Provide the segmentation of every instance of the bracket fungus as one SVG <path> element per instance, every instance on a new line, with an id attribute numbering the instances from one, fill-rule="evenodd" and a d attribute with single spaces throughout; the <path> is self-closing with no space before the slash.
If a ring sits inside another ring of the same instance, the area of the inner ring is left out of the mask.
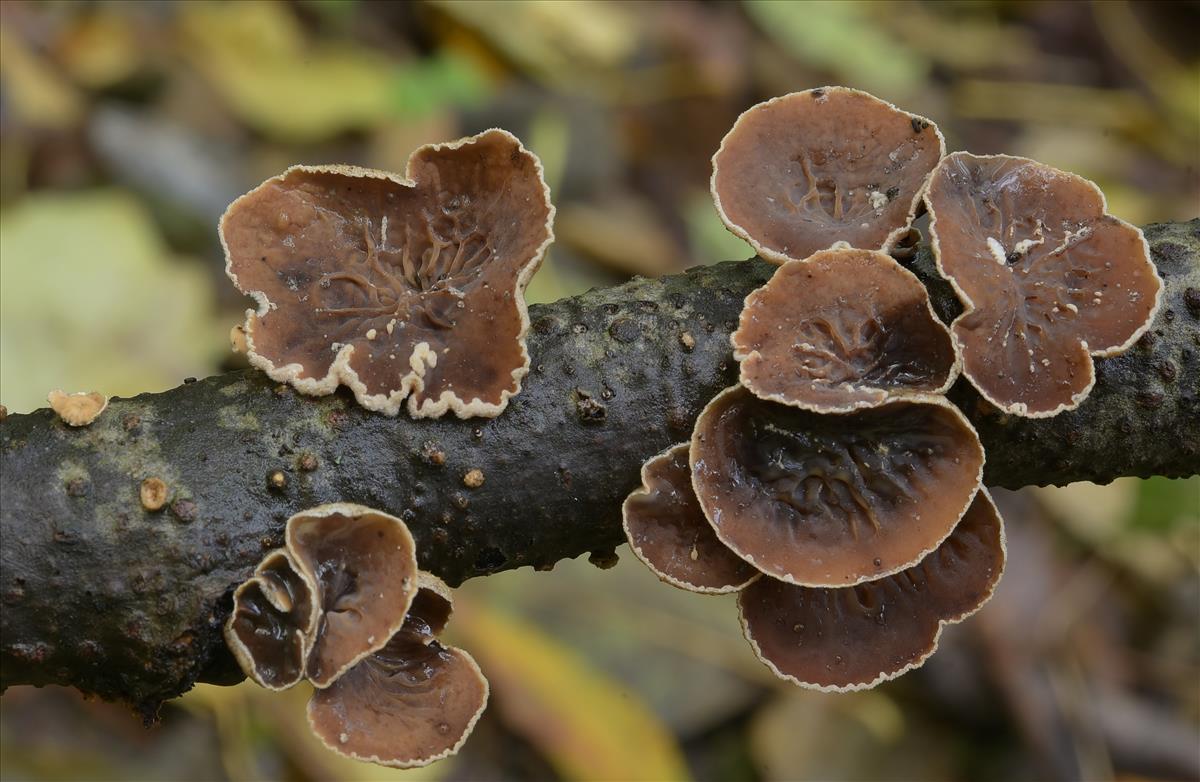
<path id="1" fill-rule="evenodd" d="M 309 702 L 308 717 L 312 730 L 330 749 L 359 760 L 400 767 L 424 765 L 457 752 L 486 706 L 489 684 L 470 654 L 437 641 L 452 612 L 451 590 L 438 578 L 417 570 L 412 536 L 400 519 L 360 506 L 335 502 L 300 513 L 287 520 L 284 548 L 269 552 L 251 577 L 234 592 L 234 609 L 225 627 L 226 641 L 245 673 L 260 685 L 273 690 L 285 689 L 306 678 L 317 688 Z"/>
<path id="2" fill-rule="evenodd" d="M 326 687 L 354 664 L 384 646 L 400 628 L 418 587 L 415 543 L 405 523 L 396 517 L 358 505 L 335 502 L 296 514 L 288 520 L 285 534 L 286 546 L 298 568 L 316 584 L 321 616 L 307 664 L 307 676 L 316 687 Z"/>
<path id="3" fill-rule="evenodd" d="M 473 658 L 461 649 L 441 644 L 436 637 L 448 621 L 452 608 L 449 589 L 431 574 L 421 573 L 421 586 L 402 627 L 385 646 L 350 669 L 328 687 L 315 692 L 308 706 L 308 720 L 313 731 L 329 749 L 355 759 L 401 768 L 426 765 L 457 752 L 486 707 L 489 691 L 487 681 Z"/>
<path id="4" fill-rule="evenodd" d="M 51 408 L 66 425 L 74 427 L 80 427 L 89 425 L 106 409 L 109 400 L 106 396 L 98 392 L 79 392 L 68 394 L 58 388 L 49 392 L 47 399 Z"/>
<path id="5" fill-rule="evenodd" d="M 623 505 L 623 525 L 632 552 L 663 581 L 685 590 L 713 594 L 737 591 L 761 575 L 758 571 L 728 548 L 717 538 L 697 500 L 691 484 L 691 470 L 688 458 L 689 445 L 684 443 L 670 448 L 647 461 L 641 470 L 642 486 L 629 495 Z"/>
<path id="6" fill-rule="evenodd" d="M 340 383 L 350 386 L 361 406 L 393 416 L 406 401 L 411 416 L 438 417 L 452 409 L 458 417 L 497 416 L 518 391 L 530 364 L 525 341 L 529 324 L 523 292 L 552 239 L 553 210 L 539 160 L 506 131 L 494 129 L 455 142 L 423 146 L 410 157 L 406 176 L 349 166 L 294 166 L 234 201 L 221 219 L 220 233 L 226 256 L 226 271 L 239 290 L 254 297 L 259 307 L 246 313 L 245 348 L 251 364 L 313 396 L 332 393 Z"/>
<path id="7" fill-rule="evenodd" d="M 921 665 L 936 649 L 943 625 L 961 621 L 979 609 L 990 597 L 1001 576 L 1005 561 L 1003 522 L 986 490 L 981 488 L 963 519 L 940 546 L 916 565 L 892 576 L 851 587 L 824 589 L 795 586 L 765 577 L 738 594 L 742 627 L 756 654 L 776 675 L 802 686 L 827 691 L 864 690 Z"/>
<path id="8" fill-rule="evenodd" d="M 842 87 L 825 87 L 784 95 L 754 106 L 740 115 L 714 155 L 711 190 L 718 213 L 730 231 L 749 242 L 763 259 L 776 263 L 803 258 L 843 240 L 855 247 L 888 251 L 905 236 L 920 206 L 927 178 L 946 150 L 943 137 L 932 121 L 909 113 L 864 92 Z"/>
<path id="9" fill-rule="evenodd" d="M 937 547 L 949 534 L 969 506 L 981 482 L 984 454 L 975 430 L 959 410 L 939 396 L 919 402 L 901 401 L 859 412 L 825 416 L 760 399 L 739 385 L 717 394 L 697 419 L 690 448 L 693 489 L 719 540 L 763 573 L 796 585 L 838 588 L 876 579 L 911 566 Z"/>
<path id="10" fill-rule="evenodd" d="M 256 569 L 253 577 L 240 585 L 234 593 L 234 607 L 224 632 L 227 644 L 245 673 L 259 685 L 272 690 L 288 689 L 304 678 L 306 663 L 316 634 L 320 608 L 317 597 L 317 587 L 309 574 L 298 568 L 285 550 L 277 549 L 267 554 Z"/>
<path id="11" fill-rule="evenodd" d="M 1148 328 L 1159 306 L 1162 286 L 1140 229 L 1108 214 L 1103 192 L 1091 181 L 1028 159 L 1002 155 L 980 156 L 958 151 L 946 157 L 934 172 L 926 197 L 934 255 L 940 272 L 953 284 L 966 309 L 951 327 L 963 358 L 963 372 L 985 398 L 1007 413 L 1040 418 L 1077 407 L 1088 396 L 1095 379 L 1092 357 L 1125 352 Z"/>
<path id="12" fill-rule="evenodd" d="M 743 385 L 759 397 L 817 412 L 847 412 L 905 398 L 923 398 L 944 393 L 958 376 L 958 357 L 949 332 L 934 314 L 926 289 L 916 277 L 883 252 L 846 248 L 819 251 L 806 260 L 786 262 L 766 284 L 746 297 L 738 328 L 730 336 Z"/>

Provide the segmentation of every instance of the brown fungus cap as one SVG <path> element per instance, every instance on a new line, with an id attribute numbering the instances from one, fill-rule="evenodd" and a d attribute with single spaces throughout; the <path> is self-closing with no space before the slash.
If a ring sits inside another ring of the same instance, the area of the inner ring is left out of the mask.
<path id="1" fill-rule="evenodd" d="M 222 218 L 220 229 L 229 275 L 238 288 L 258 300 L 258 310 L 248 312 L 245 335 L 248 360 L 274 378 L 311 395 L 331 394 L 340 383 L 349 386 L 362 406 L 394 416 L 406 398 L 411 415 L 436 418 L 451 409 L 460 417 L 498 415 L 518 391 L 530 364 L 525 343 L 528 321 L 523 291 L 552 239 L 553 210 L 539 160 L 506 131 L 495 129 L 453 143 L 423 146 L 410 157 L 406 176 L 347 166 L 295 166 L 235 201 Z"/>
<path id="2" fill-rule="evenodd" d="M 944 139 L 931 121 L 908 113 L 867 93 L 842 87 L 825 87 L 778 97 L 750 108 L 739 117 L 714 156 L 711 189 L 717 211 L 731 232 L 748 241 L 762 258 L 777 263 L 803 258 L 843 240 L 855 247 L 888 251 L 907 231 L 918 210 L 927 177 L 944 153 Z"/>
<path id="3" fill-rule="evenodd" d="M 245 673 L 259 685 L 274 690 L 287 689 L 304 678 L 306 660 L 315 637 L 319 613 L 315 585 L 302 570 L 296 568 L 286 551 L 280 549 L 268 553 L 256 570 L 254 576 L 239 586 L 234 594 L 234 609 L 224 629 L 225 641 Z"/>
<path id="4" fill-rule="evenodd" d="M 449 590 L 432 576 L 422 573 L 422 586 L 404 624 L 385 647 L 358 663 L 329 687 L 315 692 L 308 706 L 308 722 L 319 739 L 332 750 L 355 759 L 396 767 L 422 766 L 456 753 L 470 733 L 487 704 L 489 685 L 472 657 L 463 650 L 441 644 L 435 637 L 448 620 L 451 608 Z"/>
<path id="5" fill-rule="evenodd" d="M 414 541 L 405 524 L 398 518 L 358 505 L 334 503 L 302 512 L 287 520 L 286 545 L 299 569 L 311 577 L 317 586 L 321 618 L 307 667 L 307 676 L 316 687 L 326 687 L 356 662 L 384 646 L 402 624 L 418 588 Z"/>
<path id="6" fill-rule="evenodd" d="M 876 579 L 913 565 L 945 539 L 966 510 L 980 485 L 984 456 L 977 434 L 958 409 L 937 396 L 922 402 L 900 402 L 844 415 L 822 415 L 759 399 L 738 385 L 715 396 L 696 421 L 690 452 L 693 488 L 719 539 L 762 572 L 777 579 L 804 586 L 839 587 Z"/>
<path id="7" fill-rule="evenodd" d="M 805 687 L 829 691 L 864 690 L 921 665 L 936 649 L 942 626 L 967 618 L 989 599 L 1003 572 L 1005 557 L 1003 523 L 985 489 L 981 491 L 950 537 L 918 564 L 892 576 L 851 587 L 832 589 L 801 587 L 765 578 L 745 589 L 738 599 L 744 633 L 761 660 L 777 675 Z"/>
<path id="8" fill-rule="evenodd" d="M 945 392 L 957 377 L 958 361 L 951 335 L 934 314 L 926 289 L 916 277 L 883 252 L 846 248 L 821 251 L 804 260 L 785 263 L 766 284 L 748 295 L 737 330 L 730 336 L 743 385 L 762 398 L 818 412 L 847 412 L 905 398 L 920 398 Z"/>
<path id="9" fill-rule="evenodd" d="M 453 611 L 453 597 L 450 588 L 439 578 L 426 571 L 418 571 L 418 590 L 409 609 L 406 621 L 422 621 L 428 629 L 422 632 L 428 636 L 437 636 L 444 630 Z"/>
<path id="10" fill-rule="evenodd" d="M 626 535 L 634 554 L 662 580 L 682 589 L 705 593 L 726 593 L 741 589 L 760 575 L 752 566 L 727 548 L 716 536 L 697 500 L 691 484 L 691 470 L 688 460 L 688 443 L 670 448 L 647 461 L 642 468 L 642 486 L 629 495 L 623 505 L 623 522 Z"/>
<path id="11" fill-rule="evenodd" d="M 972 155 L 958 151 L 945 158 L 933 174 L 927 196 L 933 248 L 940 272 L 952 282 L 966 308 L 951 328 L 963 358 L 963 371 L 984 397 L 1007 413 L 1033 417 L 1051 416 L 1079 406 L 1094 385 L 1093 357 L 1126 351 L 1148 328 L 1159 306 L 1162 286 L 1140 229 L 1107 214 L 1104 196 L 1093 182 L 1022 157 Z"/>
<path id="12" fill-rule="evenodd" d="M 109 400 L 106 396 L 98 392 L 79 392 L 68 394 L 58 388 L 49 392 L 47 399 L 52 409 L 64 423 L 75 428 L 91 424 L 106 408 Z"/>

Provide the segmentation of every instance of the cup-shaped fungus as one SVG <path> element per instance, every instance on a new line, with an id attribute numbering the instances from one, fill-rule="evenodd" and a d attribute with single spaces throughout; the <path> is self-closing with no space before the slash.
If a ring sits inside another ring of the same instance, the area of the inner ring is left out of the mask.
<path id="1" fill-rule="evenodd" d="M 441 644 L 435 637 L 449 620 L 452 605 L 447 587 L 435 578 L 422 572 L 420 590 L 401 629 L 392 636 L 387 645 L 361 661 L 325 689 L 317 690 L 308 704 L 308 720 L 315 734 L 332 750 L 352 758 L 393 767 L 423 766 L 457 752 L 486 706 L 489 685 L 472 657 L 461 649 Z"/>
<path id="2" fill-rule="evenodd" d="M 1128 349 L 1149 326 L 1160 302 L 1162 284 L 1150 259 L 1141 230 L 1106 213 L 1105 197 L 1093 182 L 1027 159 L 1001 155 L 977 156 L 958 151 L 945 158 L 933 174 L 926 198 L 931 220 L 932 245 L 940 272 L 952 282 L 966 308 L 951 328 L 963 358 L 963 372 L 985 398 L 1007 413 L 1033 417 L 1051 416 L 1080 405 L 1095 383 L 1092 356 L 1112 355 Z"/>
<path id="3" fill-rule="evenodd" d="M 759 572 L 729 549 L 717 538 L 697 500 L 691 484 L 691 470 L 688 458 L 689 445 L 685 443 L 670 448 L 647 461 L 642 468 L 642 486 L 628 496 L 623 505 L 623 522 L 626 535 L 634 554 L 663 581 L 686 590 L 713 594 L 737 591 L 759 576 Z"/>
<path id="4" fill-rule="evenodd" d="M 984 456 L 977 434 L 959 410 L 938 396 L 921 402 L 901 401 L 854 413 L 823 415 L 760 399 L 739 385 L 717 395 L 697 419 L 690 448 L 693 488 L 718 538 L 763 573 L 793 584 L 824 587 L 849 586 L 904 570 L 936 548 L 948 535 L 965 512 L 980 485 Z"/>
<path id="5" fill-rule="evenodd" d="M 718 213 L 730 231 L 749 242 L 763 259 L 777 263 L 803 258 L 843 240 L 856 247 L 889 251 L 907 232 L 920 204 L 928 176 L 944 153 L 944 139 L 932 121 L 903 111 L 865 92 L 841 87 L 826 87 L 781 96 L 752 107 L 739 117 L 713 157 L 711 190 Z"/>
<path id="6" fill-rule="evenodd" d="M 274 378 L 313 395 L 332 393 L 340 383 L 349 386 L 362 406 L 394 416 L 406 399 L 410 415 L 435 418 L 452 409 L 459 417 L 498 415 L 517 392 L 530 364 L 525 341 L 529 324 L 523 292 L 552 238 L 553 210 L 539 160 L 506 131 L 495 129 L 451 143 L 421 147 L 409 159 L 407 176 L 347 166 L 295 166 L 236 200 L 221 219 L 220 232 L 227 259 L 227 272 L 239 290 L 256 298 L 258 309 L 247 313 L 245 340 L 248 360 Z"/>
<path id="7" fill-rule="evenodd" d="M 299 682 L 305 676 L 305 666 L 316 633 L 319 613 L 315 584 L 305 572 L 297 568 L 287 552 L 280 548 L 269 553 L 258 566 L 253 577 L 240 585 L 234 593 L 234 608 L 224 632 L 227 644 L 245 673 L 261 686 L 274 690 L 286 689 Z"/>
<path id="8" fill-rule="evenodd" d="M 400 628 L 418 589 L 414 540 L 404 523 L 398 518 L 361 506 L 336 502 L 301 512 L 287 520 L 286 545 L 298 568 L 316 583 L 321 616 L 307 665 L 307 676 L 316 687 L 325 687 L 360 660 L 383 647 Z"/>
<path id="9" fill-rule="evenodd" d="M 806 260 L 786 262 L 765 285 L 748 295 L 738 328 L 731 336 L 742 384 L 759 397 L 819 412 L 847 412 L 905 398 L 921 398 L 946 392 L 958 374 L 958 358 L 950 334 L 933 312 L 927 291 L 916 277 L 883 252 L 845 248 L 817 252 Z"/>
<path id="10" fill-rule="evenodd" d="M 987 491 L 981 488 L 972 505 L 950 536 L 920 563 L 892 576 L 851 587 L 826 589 L 797 586 L 764 577 L 741 592 L 738 599 L 744 633 L 758 656 L 775 674 L 802 686 L 827 691 L 863 690 L 921 665 L 936 649 L 942 626 L 960 621 L 979 609 L 990 597 L 1003 572 L 1005 557 L 1003 523 Z"/>
<path id="11" fill-rule="evenodd" d="M 49 392 L 47 399 L 52 409 L 65 424 L 74 427 L 79 427 L 89 425 L 107 408 L 108 398 L 99 392 L 79 392 L 68 394 L 58 388 Z"/>

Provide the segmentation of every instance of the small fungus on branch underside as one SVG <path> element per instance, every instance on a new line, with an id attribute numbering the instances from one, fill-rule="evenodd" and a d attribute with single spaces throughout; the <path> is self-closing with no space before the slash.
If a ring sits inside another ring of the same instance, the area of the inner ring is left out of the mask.
<path id="1" fill-rule="evenodd" d="M 442 644 L 436 637 L 446 625 L 452 612 L 452 598 L 446 585 L 428 573 L 420 573 L 420 587 L 406 615 L 402 628 L 381 648 L 344 673 L 328 687 L 315 692 L 308 705 L 308 721 L 315 734 L 329 749 L 355 759 L 404 768 L 426 765 L 458 752 L 486 707 L 489 691 L 487 680 L 471 655 L 461 649 Z"/>
<path id="2" fill-rule="evenodd" d="M 456 752 L 486 706 L 488 684 L 472 658 L 464 651 L 439 644 L 435 637 L 447 624 L 453 607 L 450 590 L 439 578 L 417 570 L 412 538 L 402 520 L 362 506 L 330 503 L 292 516 L 286 526 L 286 548 L 269 552 L 250 579 L 236 589 L 233 612 L 225 627 L 226 640 L 243 670 L 260 685 L 273 690 L 287 689 L 305 678 L 317 688 L 307 707 L 310 727 L 330 749 L 355 759 L 403 767 L 424 765 Z"/>
<path id="3" fill-rule="evenodd" d="M 285 543 L 298 568 L 309 576 L 317 586 L 321 617 L 307 665 L 306 675 L 316 687 L 325 687 L 363 658 L 383 647 L 399 628 L 418 587 L 415 544 L 406 524 L 396 517 L 358 505 L 334 503 L 304 511 L 288 520 Z"/>
<path id="4" fill-rule="evenodd" d="M 297 568 L 289 553 L 283 550 L 269 552 L 256 569 L 254 577 L 241 584 L 234 593 L 234 607 L 225 629 L 226 642 L 245 673 L 259 685 L 272 690 L 287 689 L 304 678 L 306 661 L 311 651 L 318 626 L 320 609 L 316 583 L 309 574 Z"/>

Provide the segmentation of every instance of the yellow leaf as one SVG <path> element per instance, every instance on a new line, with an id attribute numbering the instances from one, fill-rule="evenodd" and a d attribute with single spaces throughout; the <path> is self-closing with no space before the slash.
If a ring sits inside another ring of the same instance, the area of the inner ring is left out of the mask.
<path id="1" fill-rule="evenodd" d="M 306 708 L 312 689 L 305 683 L 283 692 L 272 692 L 245 681 L 233 687 L 199 685 L 182 697 L 180 704 L 196 713 L 210 713 L 217 724 L 222 760 L 232 779 L 262 777 L 262 770 L 255 766 L 255 755 L 273 753 L 288 758 L 292 767 L 304 769 L 306 779 L 317 779 L 332 782 L 438 782 L 452 770 L 455 760 L 450 758 L 422 768 L 398 769 L 357 761 L 329 750 L 311 731 L 307 721 Z"/>
<path id="2" fill-rule="evenodd" d="M 544 0 L 540 2 L 449 0 L 430 0 L 432 5 L 480 35 L 524 70 L 545 83 L 569 89 L 597 80 L 609 80 L 618 68 L 631 57 L 638 43 L 637 18 L 626 4 L 604 3 L 593 0 Z"/>
<path id="3" fill-rule="evenodd" d="M 184 377 L 206 375 L 226 346 L 211 316 L 212 282 L 198 263 L 172 261 L 147 212 L 130 196 L 115 190 L 31 195 L 0 215 L 0 398 L 11 411 L 24 412 L 44 406 L 49 389 L 97 390 L 111 396 L 164 390 L 180 383 Z"/>
<path id="4" fill-rule="evenodd" d="M 183 50 L 197 69 L 203 72 L 239 117 L 260 131 L 282 139 L 300 141 L 320 139 L 351 128 L 369 125 L 390 114 L 393 65 L 387 57 L 358 46 L 332 43 L 308 48 L 297 22 L 284 4 L 248 2 L 223 4 L 189 3 L 180 8 L 180 21 L 186 44 Z"/>
<path id="5" fill-rule="evenodd" d="M 16 117 L 29 125 L 52 128 L 61 128 L 70 126 L 80 119 L 83 109 L 80 95 L 51 68 L 49 64 L 28 47 L 20 37 L 9 32 L 8 28 L 0 27 L 0 77 L 7 103 L 11 103 Z"/>
<path id="6" fill-rule="evenodd" d="M 583 780 L 677 780 L 691 777 L 672 734 L 635 694 L 586 663 L 583 659 L 529 623 L 458 596 L 453 631 L 461 638 L 466 649 L 478 659 L 495 692 L 492 708 L 498 708 L 507 723 L 535 744 L 564 778 Z"/>

